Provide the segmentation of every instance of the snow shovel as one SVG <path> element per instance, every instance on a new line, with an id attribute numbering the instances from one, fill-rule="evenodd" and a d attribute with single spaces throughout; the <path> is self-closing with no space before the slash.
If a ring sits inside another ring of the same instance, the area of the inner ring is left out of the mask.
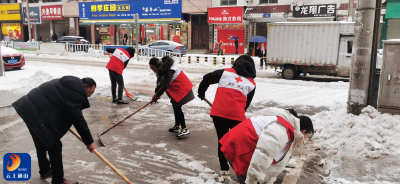
<path id="1" fill-rule="evenodd" d="M 124 86 L 125 94 L 126 96 L 132 100 L 135 101 L 138 99 L 136 98 L 134 98 L 133 95 L 128 92 Z"/>
<path id="2" fill-rule="evenodd" d="M 121 123 L 125 121 L 125 120 L 129 118 L 144 108 L 150 104 L 152 103 L 150 102 L 146 103 L 145 105 L 138 109 L 134 112 L 129 115 L 115 124 L 99 135 L 99 134 L 97 135 L 101 144 L 104 146 L 106 146 L 101 140 L 100 136 L 104 135 L 105 134 L 109 131 L 117 126 Z"/>
<path id="3" fill-rule="evenodd" d="M 104 162 L 117 174 L 127 183 L 130 184 L 132 184 L 132 182 L 130 182 L 128 178 L 126 178 L 123 174 L 119 172 L 117 168 L 115 167 L 104 157 L 95 149 L 92 151 Z M 81 138 L 74 130 L 70 129 L 69 130 L 70 132 L 76 136 L 79 140 L 83 142 Z"/>
<path id="4" fill-rule="evenodd" d="M 204 101 L 208 103 L 210 106 L 211 107 L 212 107 L 212 103 L 205 98 L 204 97 Z"/>

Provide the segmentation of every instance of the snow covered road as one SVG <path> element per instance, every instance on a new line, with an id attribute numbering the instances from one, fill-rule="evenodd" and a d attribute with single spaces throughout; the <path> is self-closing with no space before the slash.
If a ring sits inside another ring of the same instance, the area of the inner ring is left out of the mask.
<path id="1" fill-rule="evenodd" d="M 304 159 L 306 163 L 298 183 L 321 183 L 324 179 L 328 183 L 352 183 L 356 180 L 367 183 L 397 183 L 400 179 L 399 169 L 389 163 L 395 163 L 392 159 L 399 158 L 400 138 L 400 116 L 382 115 L 369 108 L 363 115 L 355 116 L 346 113 L 346 106 L 349 83 L 347 79 L 314 76 L 301 78 L 305 80 L 283 80 L 272 69 L 257 71 L 257 89 L 252 103 L 246 116 L 262 115 L 264 107 L 276 106 L 285 108 L 293 107 L 302 114 L 310 115 L 314 122 L 317 133 L 312 141 L 307 141 L 306 148 L 298 149 L 303 153 L 309 153 L 308 158 L 303 154 L 297 154 L 296 159 Z M 172 134 L 166 131 L 172 124 L 173 116 L 169 101 L 164 94 L 159 104 L 147 108 L 131 118 L 127 122 L 104 137 L 110 146 L 98 149 L 129 178 L 137 183 L 217 183 L 219 179 L 213 179 L 218 169 L 216 151 L 216 137 L 214 128 L 208 115 L 209 108 L 206 103 L 196 98 L 184 108 L 189 128 L 192 132 L 188 138 L 183 140 L 176 140 Z M 0 91 L 25 94 L 42 83 L 66 75 L 72 75 L 80 77 L 92 77 L 97 83 L 97 90 L 91 99 L 92 107 L 85 111 L 93 135 L 109 127 L 111 122 L 117 121 L 149 101 L 154 91 L 156 78 L 153 72 L 148 69 L 146 61 L 131 61 L 124 73 L 125 84 L 130 92 L 140 97 L 138 101 L 125 106 L 112 105 L 110 101 L 110 85 L 108 72 L 105 66 L 108 58 L 99 58 L 91 60 L 68 58 L 63 59 L 28 57 L 26 66 L 20 70 L 6 71 L 6 77 L 0 77 Z M 120 183 L 119 178 L 93 155 L 88 154 L 83 145 L 68 134 L 63 138 L 64 146 L 66 177 L 88 183 Z M 17 152 L 29 152 L 34 160 L 35 154 L 33 145 L 26 127 L 23 123 L 16 123 L 11 126 L 5 125 L 19 120 L 12 108 L 0 109 L 0 127 L 7 127 L 1 133 L 0 153 Z M 193 91 L 197 94 L 198 85 L 204 74 L 227 66 L 220 65 L 214 66 L 210 63 L 177 64 L 177 67 L 183 70 L 195 85 Z M 213 102 L 217 85 L 212 85 L 205 96 Z M 326 160 L 326 166 L 316 166 L 321 159 Z M 380 166 L 373 164 L 377 158 L 385 165 Z M 353 162 L 343 163 L 343 159 L 353 158 Z M 357 171 L 357 175 L 349 174 L 352 169 Z M 33 183 L 43 183 L 36 177 Z M 234 183 L 235 179 L 231 173 L 232 180 L 227 183 Z M 36 167 L 36 160 L 32 166 Z"/>

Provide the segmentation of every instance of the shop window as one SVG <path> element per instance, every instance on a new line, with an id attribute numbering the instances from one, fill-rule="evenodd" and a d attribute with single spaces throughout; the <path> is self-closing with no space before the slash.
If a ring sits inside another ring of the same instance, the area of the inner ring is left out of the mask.
<path id="1" fill-rule="evenodd" d="M 237 5 L 237 0 L 221 0 L 221 5 Z"/>
<path id="2" fill-rule="evenodd" d="M 278 0 L 260 0 L 260 4 L 264 3 L 268 4 L 266 3 L 278 3 Z"/>
<path id="3" fill-rule="evenodd" d="M 44 3 L 51 2 L 62 2 L 62 0 L 43 0 Z"/>
<path id="4" fill-rule="evenodd" d="M 3 3 L 17 3 L 17 0 L 1 0 L 0 2 Z"/>

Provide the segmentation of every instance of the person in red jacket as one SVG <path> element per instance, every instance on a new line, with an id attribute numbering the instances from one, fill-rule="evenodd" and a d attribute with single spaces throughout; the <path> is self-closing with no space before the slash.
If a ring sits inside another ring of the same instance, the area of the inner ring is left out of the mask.
<path id="1" fill-rule="evenodd" d="M 182 110 L 182 106 L 195 98 L 192 89 L 193 85 L 183 71 L 175 67 L 173 67 L 174 61 L 170 56 L 166 56 L 161 59 L 161 61 L 157 58 L 152 58 L 149 63 L 150 68 L 156 73 L 157 77 L 157 86 L 154 94 L 152 98 L 152 103 L 157 103 L 157 101 L 165 91 L 169 97 L 170 97 L 174 112 L 175 118 L 175 125 L 169 129 L 169 132 L 177 132 L 179 133 L 175 136 L 179 138 L 190 134 L 190 133 L 186 126 L 184 114 Z"/>
<path id="2" fill-rule="evenodd" d="M 129 47 L 125 49 L 119 48 L 106 48 L 107 53 L 112 53 L 110 60 L 106 66 L 106 67 L 109 71 L 109 74 L 111 82 L 111 90 L 113 99 L 112 101 L 113 103 L 122 104 L 128 104 L 129 102 L 124 101 L 123 102 L 122 97 L 124 86 L 123 76 L 122 75 L 124 70 L 132 57 L 134 57 L 135 50 L 133 47 Z M 117 99 L 116 92 L 116 87 L 118 83 L 118 97 Z"/>
<path id="3" fill-rule="evenodd" d="M 237 58 L 232 68 L 217 70 L 204 76 L 198 89 L 198 97 L 203 100 L 205 96 L 205 93 L 210 84 L 218 83 L 218 87 L 213 104 L 212 105 L 210 116 L 213 118 L 213 122 L 218 136 L 218 141 L 231 129 L 246 119 L 245 113 L 251 102 L 255 92 L 256 84 L 253 79 L 256 77 L 256 71 L 253 59 L 247 55 L 243 55 Z M 228 179 L 228 174 L 229 166 L 225 157 L 221 151 L 221 144 L 218 142 L 218 154 L 221 170 L 221 174 L 224 179 Z"/>

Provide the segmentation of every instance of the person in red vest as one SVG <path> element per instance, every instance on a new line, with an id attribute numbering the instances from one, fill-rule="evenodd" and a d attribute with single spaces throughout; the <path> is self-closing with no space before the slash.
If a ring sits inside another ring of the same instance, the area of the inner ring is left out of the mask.
<path id="1" fill-rule="evenodd" d="M 198 89 L 198 97 L 203 100 L 205 96 L 205 93 L 210 84 L 214 84 L 218 83 L 218 87 L 213 104 L 212 105 L 210 116 L 213 118 L 213 122 L 217 133 L 218 141 L 231 129 L 246 119 L 245 113 L 251 102 L 255 93 L 256 85 L 254 79 L 256 76 L 256 71 L 253 59 L 247 55 L 243 55 L 237 58 L 232 68 L 220 69 L 205 75 L 202 80 Z M 228 178 L 229 171 L 229 166 L 225 157 L 221 151 L 221 144 L 218 143 L 218 154 L 221 170 L 221 174 L 224 179 Z"/>
<path id="2" fill-rule="evenodd" d="M 122 74 L 123 74 L 123 71 L 126 67 L 132 57 L 134 57 L 135 50 L 133 47 L 129 47 L 125 49 L 119 48 L 106 48 L 107 53 L 112 53 L 110 60 L 106 66 L 106 68 L 109 70 L 109 74 L 111 82 L 111 90 L 113 99 L 112 101 L 113 103 L 122 104 L 127 104 L 130 102 L 123 101 L 122 98 L 124 86 L 124 82 Z M 116 93 L 116 89 L 118 83 L 118 97 L 117 99 Z"/>
<path id="3" fill-rule="evenodd" d="M 264 183 L 271 184 L 275 182 L 276 178 L 283 170 L 288 163 L 295 147 L 299 147 L 303 145 L 304 139 L 312 137 L 314 133 L 313 124 L 310 118 L 306 116 L 298 116 L 294 110 L 291 110 L 294 114 L 287 110 L 278 108 L 264 108 L 265 116 L 260 116 L 252 117 L 244 121 L 228 132 L 220 141 L 222 145 L 221 150 L 231 165 L 241 184 L 251 184 Z"/>
<path id="4" fill-rule="evenodd" d="M 183 71 L 175 67 L 173 67 L 174 61 L 170 56 L 166 56 L 161 59 L 161 61 L 157 58 L 152 58 L 149 63 L 150 68 L 156 73 L 157 77 L 157 86 L 155 90 L 155 93 L 152 98 L 152 104 L 157 102 L 158 99 L 166 92 L 171 101 L 173 107 L 175 118 L 175 125 L 169 129 L 169 132 L 177 132 L 176 137 L 180 138 L 186 136 L 190 133 L 186 126 L 184 114 L 182 110 L 182 106 L 187 103 L 193 100 L 195 97 L 192 90 L 193 85 Z"/>

